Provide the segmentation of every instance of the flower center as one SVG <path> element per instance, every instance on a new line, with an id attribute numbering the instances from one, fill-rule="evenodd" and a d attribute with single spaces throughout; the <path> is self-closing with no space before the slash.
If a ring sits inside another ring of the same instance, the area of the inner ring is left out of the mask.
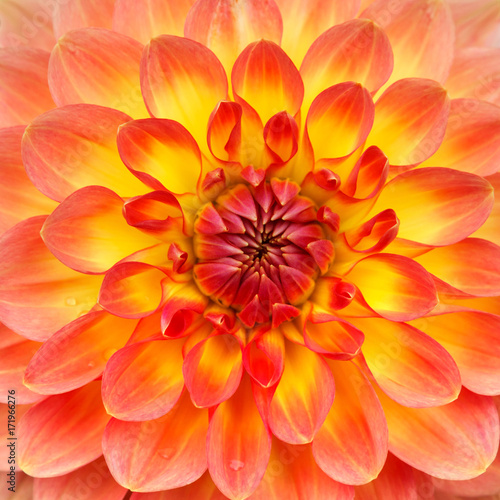
<path id="1" fill-rule="evenodd" d="M 236 310 L 241 321 L 249 327 L 272 320 L 274 326 L 299 314 L 296 306 L 306 301 L 314 289 L 315 279 L 320 272 L 325 272 L 333 259 L 334 251 L 332 243 L 326 239 L 323 229 L 317 221 L 317 213 L 312 201 L 298 194 L 300 189 L 294 182 L 275 180 L 269 182 L 262 182 L 256 187 L 240 184 L 227 190 L 212 203 L 205 205 L 198 214 L 195 223 L 194 249 L 197 260 L 194 270 L 194 277 L 201 291 L 219 304 Z"/>

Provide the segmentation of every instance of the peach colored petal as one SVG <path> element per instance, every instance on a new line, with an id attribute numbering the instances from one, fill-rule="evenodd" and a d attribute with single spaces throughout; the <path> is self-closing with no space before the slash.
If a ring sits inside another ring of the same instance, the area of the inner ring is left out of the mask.
<path id="1" fill-rule="evenodd" d="M 128 225 L 122 215 L 123 200 L 112 191 L 106 188 L 97 186 L 89 186 L 79 190 L 67 197 L 61 205 L 47 218 L 41 232 L 43 240 L 52 253 L 66 265 L 82 272 L 95 273 L 103 273 L 120 260 L 137 251 L 151 246 L 157 243 L 156 239 L 147 235 Z"/>
<path id="2" fill-rule="evenodd" d="M 493 314 L 471 311 L 465 311 L 425 318 L 422 322 L 422 329 L 446 348 L 456 362 L 460 371 L 463 385 L 469 389 L 479 394 L 490 395 L 500 395 L 500 383 L 498 357 L 500 353 L 500 317 Z"/>
<path id="3" fill-rule="evenodd" d="M 223 67 L 214 54 L 206 47 L 192 40 L 169 35 L 161 35 L 151 40 L 144 50 L 141 63 L 141 83 L 142 93 L 148 109 L 152 116 L 159 118 L 167 118 L 177 121 L 186 127 L 195 138 L 200 145 L 206 142 L 206 128 L 210 114 L 218 102 L 227 98 L 228 87 L 226 74 Z"/>
<path id="4" fill-rule="evenodd" d="M 2 360 L 2 365 L 0 369 L 0 388 L 2 396 L 0 398 L 1 403 L 8 403 L 8 399 L 9 391 L 15 390 L 16 404 L 28 404 L 33 403 L 41 399 L 40 395 L 33 392 L 23 384 L 23 378 L 26 367 L 33 356 L 42 344 L 29 340 L 14 333 L 4 325 L 0 323 L 0 357 Z"/>
<path id="5" fill-rule="evenodd" d="M 369 483 L 355 488 L 355 500 L 417 500 L 417 486 L 413 474 L 413 469 L 390 453 L 385 463 L 384 467 L 378 477 Z"/>
<path id="6" fill-rule="evenodd" d="M 10 448 L 4 445 L 0 450 L 0 470 L 2 473 L 10 471 L 10 465 L 14 465 L 16 474 L 16 479 L 21 479 L 24 475 L 19 466 L 18 456 L 16 456 L 16 464 L 9 464 Z M 33 405 L 31 404 L 16 404 L 15 411 L 15 424 L 17 430 L 17 426 L 24 415 Z M 12 415 L 12 402 L 10 405 L 6 404 L 0 403 L 0 418 L 2 418 L 4 422 L 8 423 L 9 419 L 9 415 Z M 6 445 L 9 438 L 9 434 L 8 425 L 4 425 L 0 432 L 0 438 Z M 30 496 L 27 500 L 33 500 Z"/>
<path id="7" fill-rule="evenodd" d="M 29 219 L 18 224 L 5 233 L 1 239 L 0 266 L 0 320 L 10 328 L 28 338 L 39 341 L 45 340 L 62 327 L 82 314 L 89 311 L 96 303 L 98 291 L 102 278 L 83 275 L 70 269 L 57 260 L 47 248 L 40 237 L 40 231 L 46 218 L 42 216 Z"/>
<path id="8" fill-rule="evenodd" d="M 137 321 L 124 319 L 113 316 L 104 311 L 96 311 L 85 315 L 73 321 L 51 336 L 41 347 L 28 364 L 23 382 L 36 392 L 43 394 L 57 394 L 79 388 L 101 375 L 107 361 L 114 351 L 124 346 L 135 328 Z"/>
<path id="9" fill-rule="evenodd" d="M 456 53 L 445 87 L 452 98 L 470 98 L 488 101 L 494 104 L 500 104 L 500 48 L 466 48 Z"/>
<path id="10" fill-rule="evenodd" d="M 35 479 L 34 490 L 35 494 L 33 498 L 37 500 L 46 500 L 78 498 L 87 496 L 93 500 L 122 500 L 126 494 L 126 490 L 117 483 L 111 475 L 103 457 L 101 457 L 96 460 L 66 475 L 43 479 L 39 478 Z"/>
<path id="11" fill-rule="evenodd" d="M 298 112 L 302 103 L 304 92 L 303 84 L 299 72 L 285 52 L 277 45 L 270 41 L 262 40 L 251 44 L 243 50 L 234 64 L 231 75 L 232 87 L 236 102 L 249 104 L 259 115 L 263 123 L 267 122 L 272 116 L 281 111 L 286 111 L 293 116 Z"/>
<path id="12" fill-rule="evenodd" d="M 347 156 L 360 146 L 367 138 L 373 124 L 375 108 L 371 97 L 367 90 L 360 85 L 352 82 L 347 82 L 332 86 L 320 93 L 313 101 L 306 118 L 306 132 L 312 146 L 316 161 L 325 158 L 337 158 Z"/>
<path id="13" fill-rule="evenodd" d="M 496 105 L 473 99 L 452 99 L 446 134 L 438 150 L 420 166 L 434 166 L 447 167 L 484 176 L 488 176 L 500 170 L 500 109 Z"/>
<path id="14" fill-rule="evenodd" d="M 297 66 L 299 66 L 308 49 L 315 39 L 332 26 L 340 24 L 354 17 L 359 8 L 360 0 L 354 0 L 346 2 L 334 2 L 327 0 L 314 0 L 305 2 L 301 0 L 277 0 L 283 19 L 283 36 L 281 45 Z"/>
<path id="15" fill-rule="evenodd" d="M 248 497 L 258 486 L 263 476 L 267 466 L 271 450 L 271 433 L 265 425 L 253 400 L 250 377 L 245 376 L 235 394 L 217 407 L 211 419 L 207 440 L 207 452 L 209 472 L 215 484 L 230 500 L 235 500 Z"/>
<path id="16" fill-rule="evenodd" d="M 435 307 L 438 301 L 436 290 L 431 275 L 420 265 L 409 258 L 393 254 L 376 254 L 360 260 L 348 274 L 348 280 L 356 285 L 368 305 L 377 313 L 383 317 L 392 321 L 407 321 L 425 315 Z"/>
<path id="17" fill-rule="evenodd" d="M 96 27 L 111 28 L 111 22 L 115 0 L 65 0 L 62 2 L 58 2 L 58 7 L 54 11 L 53 17 L 54 23 L 54 30 L 56 37 L 59 38 L 69 31 L 90 26 Z"/>
<path id="18" fill-rule="evenodd" d="M 184 340 L 156 340 L 140 342 L 129 345 L 115 353 L 107 363 L 103 377 L 102 396 L 107 412 L 120 420 L 133 421 L 151 420 L 165 415 L 172 409 L 179 399 L 184 387 L 182 372 L 182 351 Z"/>
<path id="19" fill-rule="evenodd" d="M 184 381 L 194 404 L 198 407 L 212 407 L 225 401 L 233 395 L 239 387 L 243 371 L 241 347 L 237 339 L 231 335 L 222 334 L 212 336 L 202 341 L 191 349 L 184 359 L 183 368 Z"/>
<path id="20" fill-rule="evenodd" d="M 362 19 L 355 19 L 339 25 L 334 26 L 321 35 L 310 47 L 300 67 L 300 72 L 304 82 L 306 96 L 304 105 L 307 108 L 316 95 L 332 85 L 348 81 L 359 82 L 373 94 L 388 80 L 392 71 L 393 63 L 392 50 L 387 36 L 381 28 L 370 20 Z"/>
<path id="21" fill-rule="evenodd" d="M 428 78 L 444 84 L 453 60 L 454 34 L 454 24 L 449 6 L 446 1 L 424 0 L 403 0 L 396 2 L 389 0 L 375 0 L 365 11 L 361 13 L 360 17 L 372 19 L 383 28 L 389 39 L 394 53 L 394 68 L 388 84 L 404 78 Z"/>
<path id="22" fill-rule="evenodd" d="M 60 38 L 51 55 L 48 78 L 50 89 L 56 103 L 60 106 L 78 103 L 94 104 L 111 107 L 136 118 L 149 116 L 141 95 L 139 69 L 143 45 L 124 35 L 101 28 L 86 28 L 72 31 Z"/>
<path id="23" fill-rule="evenodd" d="M 250 496 L 248 500 L 302 500 L 307 498 L 318 499 L 353 500 L 354 496 L 354 488 L 340 483 L 330 478 L 317 466 L 311 450 L 311 445 L 305 445 L 293 446 L 274 438 L 269 464 L 263 479 L 255 492 Z"/>
<path id="24" fill-rule="evenodd" d="M 197 409 L 190 402 L 188 393 L 184 392 L 177 404 L 164 417 L 144 422 L 126 422 L 112 418 L 105 431 L 102 444 L 104 456 L 112 474 L 119 484 L 132 490 L 145 492 L 176 488 L 187 485 L 202 476 L 207 467 L 206 454 L 206 435 L 208 428 L 208 411 L 204 409 Z"/>
<path id="25" fill-rule="evenodd" d="M 477 46 L 486 45 L 490 37 L 498 28 L 500 21 L 500 6 L 496 0 L 448 0 L 455 25 L 456 45 L 460 47 Z"/>
<path id="26" fill-rule="evenodd" d="M 430 167 L 406 172 L 396 177 L 386 185 L 371 212 L 376 213 L 386 209 L 393 209 L 400 221 L 398 237 L 426 245 L 449 245 L 457 242 L 468 236 L 480 227 L 487 219 L 492 209 L 494 198 L 493 187 L 484 179 L 476 175 L 445 168 L 436 168 Z"/>
<path id="27" fill-rule="evenodd" d="M 21 142 L 25 128 L 24 126 L 19 126 L 0 129 L 0 140 L 2 147 L 0 154 L 0 174 L 4 180 L 0 185 L 0 233 L 4 232 L 17 223 L 30 217 L 50 213 L 58 204 L 48 198 L 35 188 L 26 173 L 21 154 Z"/>
<path id="28" fill-rule="evenodd" d="M 139 262 L 124 262 L 116 265 L 107 271 L 100 289 L 98 300 L 99 305 L 112 314 L 126 318 L 138 318 L 150 315 L 158 309 L 163 301 L 162 281 L 166 276 L 163 271 L 153 266 Z"/>
<path id="29" fill-rule="evenodd" d="M 164 34 L 183 36 L 184 32 L 184 21 L 191 7 L 195 2 L 195 0 L 147 0 L 140 2 L 133 0 L 115 0 L 115 5 L 113 15 L 113 30 L 122 33 L 135 39 L 144 44 L 148 43 L 151 38 Z"/>
<path id="30" fill-rule="evenodd" d="M 439 406 L 449 403 L 457 398 L 461 388 L 460 374 L 453 357 L 440 344 L 418 329 L 404 323 L 390 322 L 380 318 L 370 318 L 368 319 L 351 319 L 353 323 L 365 333 L 365 341 L 363 345 L 363 353 L 367 364 L 376 381 L 384 392 L 401 405 L 416 408 Z"/>
<path id="31" fill-rule="evenodd" d="M 227 500 L 227 497 L 221 493 L 212 480 L 208 472 L 207 472 L 196 481 L 183 487 L 151 493 L 132 493 L 130 500 L 185 500 L 188 498 L 208 500 Z"/>
<path id="32" fill-rule="evenodd" d="M 499 419 L 497 410 L 491 397 L 477 395 L 463 388 L 457 400 L 447 405 L 431 408 L 406 408 L 394 402 L 380 392 L 378 394 L 384 408 L 389 428 L 389 450 L 408 464 L 433 476 L 445 479 L 470 479 L 483 473 L 496 456 L 499 440 Z"/>
<path id="33" fill-rule="evenodd" d="M 51 50 L 56 41 L 54 36 L 52 24 L 52 16 L 55 9 L 57 9 L 57 4 L 49 2 L 41 5 L 38 0 L 4 0 L 0 6 L 0 17 L 2 20 L 0 27 L 0 47 L 13 47 L 28 46 L 39 49 L 47 50 Z"/>
<path id="34" fill-rule="evenodd" d="M 494 192 L 494 204 L 488 218 L 483 225 L 476 230 L 472 235 L 473 237 L 480 238 L 490 241 L 500 246 L 500 201 L 498 201 L 500 194 L 500 174 L 496 173 L 487 178 L 488 182 L 493 186 Z"/>
<path id="35" fill-rule="evenodd" d="M 381 405 L 369 381 L 352 362 L 328 362 L 336 383 L 335 400 L 323 425 L 312 442 L 312 449 L 315 460 L 319 467 L 330 477 L 342 483 L 355 485 L 367 483 L 375 478 L 379 473 L 383 466 L 387 456 L 388 439 L 387 426 Z"/>
<path id="36" fill-rule="evenodd" d="M 131 196 L 146 192 L 147 188 L 127 171 L 119 156 L 116 144 L 116 131 L 119 126 L 130 120 L 130 117 L 118 111 L 94 105 L 84 104 L 77 104 L 61 107 L 38 116 L 27 128 L 22 143 L 23 160 L 29 177 L 38 189 L 51 198 L 61 201 L 80 188 L 91 185 L 98 185 L 112 189 L 122 196 Z M 97 123 L 100 125 L 98 129 L 93 126 Z"/>
<path id="37" fill-rule="evenodd" d="M 49 58 L 50 54 L 43 50 L 27 48 L 15 48 L 11 49 L 2 49 L 0 53 L 0 127 L 6 127 L 29 123 L 34 118 L 41 113 L 55 107 L 55 103 L 51 97 L 47 80 Z"/>
<path id="38" fill-rule="evenodd" d="M 252 42 L 263 39 L 279 44 L 282 36 L 282 21 L 280 11 L 274 0 L 200 0 L 195 3 L 189 12 L 185 22 L 184 35 L 205 45 L 215 53 L 224 66 L 227 73 L 231 73 L 232 66 L 237 57 L 244 48 Z"/>
<path id="39" fill-rule="evenodd" d="M 118 148 L 123 161 L 135 176 L 154 189 L 166 189 L 175 193 L 196 193 L 201 175 L 201 157 L 199 148 L 192 135 L 180 124 L 173 120 L 159 119 L 133 120 L 119 128 L 117 142 Z M 182 177 L 177 174 L 181 169 L 183 173 Z"/>
<path id="40" fill-rule="evenodd" d="M 367 140 L 367 145 L 377 145 L 388 158 L 390 165 L 413 165 L 423 162 L 439 149 L 444 135 L 449 113 L 450 104 L 445 89 L 435 81 L 413 78 L 398 81 L 389 87 L 375 103 L 375 119 L 372 130 Z"/>
<path id="41" fill-rule="evenodd" d="M 100 392 L 101 382 L 91 382 L 84 387 L 68 393 L 51 396 L 32 407 L 23 417 L 18 426 L 19 464 L 24 471 L 31 475 L 39 477 L 53 477 L 68 473 L 98 458 L 102 454 L 101 445 L 102 434 L 110 417 L 105 411 L 101 401 Z"/>
<path id="42" fill-rule="evenodd" d="M 455 288 L 468 294 L 479 296 L 493 296 L 500 295 L 500 246 L 485 240 L 474 238 L 467 238 L 457 243 L 444 247 L 437 248 L 415 259 L 431 273 Z"/>
<path id="43" fill-rule="evenodd" d="M 308 349 L 287 341 L 284 371 L 270 404 L 269 411 L 269 425 L 274 435 L 280 439 L 293 444 L 299 444 L 311 442 L 323 423 L 330 409 L 334 396 L 334 381 L 330 370 L 324 360 L 317 354 Z"/>

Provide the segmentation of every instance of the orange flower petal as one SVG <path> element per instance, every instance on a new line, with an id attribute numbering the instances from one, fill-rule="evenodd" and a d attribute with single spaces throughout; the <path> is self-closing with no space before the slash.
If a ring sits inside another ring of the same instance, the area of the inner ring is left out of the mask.
<path id="1" fill-rule="evenodd" d="M 68 473 L 98 458 L 101 454 L 101 436 L 110 417 L 105 411 L 102 405 L 100 393 L 101 386 L 100 382 L 92 382 L 83 387 L 68 393 L 51 396 L 32 407 L 23 417 L 18 426 L 19 463 L 24 472 L 39 477 L 53 477 Z"/>
<path id="2" fill-rule="evenodd" d="M 111 28 L 111 20 L 113 12 L 114 0 L 66 0 L 63 2 L 59 2 L 53 16 L 55 37 L 59 38 L 69 31 L 90 26 L 107 28 Z"/>
<path id="3" fill-rule="evenodd" d="M 394 53 L 394 68 L 389 83 L 405 78 L 411 77 L 428 78 L 443 83 L 447 77 L 453 58 L 454 32 L 454 25 L 449 6 L 445 2 L 429 0 L 401 0 L 396 4 L 389 0 L 375 0 L 359 17 L 372 19 L 383 28 L 389 39 Z"/>
<path id="4" fill-rule="evenodd" d="M 479 394 L 490 395 L 500 394 L 500 367 L 498 361 L 500 353 L 500 317 L 492 314 L 470 311 L 465 311 L 431 317 L 425 319 L 421 328 L 433 338 L 446 348 L 456 362 L 460 371 L 463 385 L 469 389 Z"/>
<path id="5" fill-rule="evenodd" d="M 325 158 L 336 158 L 343 157 L 351 153 L 363 143 L 369 134 L 374 118 L 374 104 L 367 90 L 360 85 L 352 82 L 347 82 L 330 87 L 317 96 L 312 103 L 307 116 L 306 123 L 307 135 L 313 148 L 316 161 Z"/>
<path id="6" fill-rule="evenodd" d="M 456 45 L 460 47 L 475 46 L 485 45 L 491 35 L 494 35 L 500 21 L 500 6 L 496 0 L 452 0 L 449 2 L 455 26 Z"/>
<path id="7" fill-rule="evenodd" d="M 48 4 L 42 5 L 36 0 L 4 0 L 0 6 L 0 17 L 2 20 L 0 27 L 0 47 L 10 47 L 29 46 L 33 48 L 41 49 L 50 51 L 55 43 L 55 39 L 53 29 L 51 6 L 56 7 L 57 4 Z"/>
<path id="8" fill-rule="evenodd" d="M 150 39 L 162 34 L 167 34 L 179 36 L 183 36 L 184 32 L 183 26 L 188 12 L 195 0 L 146 0 L 140 3 L 135 0 L 115 0 L 113 16 L 113 30 L 122 33 L 135 39 L 144 44 L 148 43 Z"/>
<path id="9" fill-rule="evenodd" d="M 435 249 L 415 259 L 431 273 L 460 291 L 477 296 L 493 296 L 500 295 L 500 247 L 488 241 L 475 238 L 468 238 L 452 245 Z"/>
<path id="10" fill-rule="evenodd" d="M 489 466 L 486 472 L 475 478 L 467 480 L 457 481 L 450 481 L 434 478 L 432 478 L 433 483 L 440 491 L 444 491 L 453 495 L 460 495 L 461 499 L 463 494 L 469 497 L 473 497 L 477 500 L 496 500 L 497 494 L 499 490 L 500 474 L 500 453 L 498 453 L 496 458 L 493 463 Z M 480 495 L 485 495 L 485 497 L 481 496 L 481 499 L 476 499 Z"/>
<path id="11" fill-rule="evenodd" d="M 231 76 L 233 91 L 236 102 L 249 104 L 259 115 L 264 124 L 278 111 L 285 111 L 293 116 L 298 112 L 302 103 L 304 92 L 302 80 L 297 69 L 284 51 L 277 45 L 270 41 L 262 40 L 253 43 L 246 47 L 235 62 Z"/>
<path id="12" fill-rule="evenodd" d="M 6 127 L 28 123 L 37 116 L 45 111 L 56 107 L 52 99 L 47 82 L 47 78 L 49 58 L 49 53 L 43 50 L 24 48 L 2 50 L 0 57 L 0 127 Z"/>
<path id="13" fill-rule="evenodd" d="M 125 262 L 116 265 L 106 272 L 99 294 L 98 303 L 111 314 L 125 318 L 138 318 L 150 315 L 159 308 L 163 300 L 162 281 L 166 276 L 164 272 L 153 266 L 138 262 Z"/>
<path id="14" fill-rule="evenodd" d="M 354 491 L 353 487 L 334 481 L 321 470 L 316 463 L 311 450 L 311 445 L 305 445 L 293 446 L 279 441 L 275 438 L 273 442 L 271 457 L 264 477 L 254 494 L 250 495 L 249 500 L 275 500 L 284 499 L 288 500 L 319 499 L 354 500 Z"/>
<path id="15" fill-rule="evenodd" d="M 461 389 L 460 373 L 452 356 L 437 342 L 419 330 L 407 324 L 388 321 L 376 318 L 350 320 L 365 333 L 365 341 L 363 345 L 363 354 L 372 374 L 383 391 L 400 404 L 410 407 L 419 408 L 444 405 L 456 399 Z"/>
<path id="16" fill-rule="evenodd" d="M 424 268 L 411 259 L 402 256 L 391 254 L 377 254 L 367 257 L 358 262 L 348 276 L 349 281 L 356 285 L 371 308 L 381 316 L 392 321 L 405 321 L 420 317 L 431 311 L 438 302 L 436 290 L 431 276 Z"/>
<path id="17" fill-rule="evenodd" d="M 316 95 L 332 85 L 348 81 L 359 82 L 373 94 L 387 81 L 392 71 L 393 63 L 392 50 L 387 36 L 381 28 L 370 20 L 362 19 L 353 19 L 342 24 L 334 26 L 321 35 L 312 45 L 306 55 L 300 68 L 300 72 L 304 82 L 306 95 L 304 104 L 307 108 Z"/>
<path id="18" fill-rule="evenodd" d="M 285 349 L 285 345 L 283 336 L 279 330 L 272 329 L 255 338 L 247 344 L 243 353 L 243 361 L 246 370 L 253 379 L 259 384 L 264 387 L 271 387 L 280 379 L 284 369 Z"/>
<path id="19" fill-rule="evenodd" d="M 385 463 L 384 467 L 378 477 L 369 483 L 355 488 L 355 500 L 417 500 L 417 486 L 413 474 L 413 469 L 390 453 Z"/>
<path id="20" fill-rule="evenodd" d="M 195 193 L 201 174 L 201 155 L 197 144 L 189 132 L 180 124 L 172 120 L 146 119 L 132 121 L 120 127 L 117 140 L 118 148 L 123 161 L 132 172 L 146 184 L 155 189 L 167 189 L 172 192 L 179 193 Z M 183 175 L 179 176 L 181 170 Z"/>
<path id="21" fill-rule="evenodd" d="M 283 36 L 281 45 L 297 66 L 299 66 L 308 49 L 316 38 L 326 30 L 332 26 L 340 24 L 355 17 L 360 4 L 359 0 L 354 0 L 347 2 L 332 2 L 328 0 L 314 0 L 305 2 L 301 0 L 276 0 L 283 17 Z"/>
<path id="22" fill-rule="evenodd" d="M 330 477 L 342 483 L 355 485 L 367 483 L 375 478 L 379 473 L 387 457 L 388 437 L 387 426 L 381 405 L 370 383 L 355 365 L 349 362 L 328 362 L 336 383 L 335 400 L 325 421 L 315 438 L 312 445 L 312 449 L 316 463 Z"/>
<path id="23" fill-rule="evenodd" d="M 179 488 L 151 493 L 132 493 L 130 500 L 186 500 L 186 498 L 209 500 L 227 500 L 227 497 L 221 493 L 212 480 L 208 472 L 207 472 L 201 476 L 201 478 L 190 484 L 183 487 Z"/>
<path id="24" fill-rule="evenodd" d="M 500 200 L 499 202 L 500 194 L 500 172 L 487 177 L 488 182 L 493 186 L 494 192 L 494 205 L 485 223 L 474 232 L 471 236 L 484 239 L 494 243 L 500 246 Z"/>
<path id="25" fill-rule="evenodd" d="M 313 351 L 322 354 L 331 359 L 345 360 L 350 359 L 359 353 L 364 339 L 363 333 L 348 322 L 329 314 L 321 312 L 316 312 L 314 308 L 303 325 L 303 330 L 305 345 Z"/>
<path id="26" fill-rule="evenodd" d="M 271 450 L 271 434 L 263 422 L 253 398 L 250 378 L 245 376 L 234 395 L 217 407 L 211 419 L 207 440 L 207 451 L 209 472 L 214 482 L 221 491 L 232 500 L 247 498 L 258 486 L 266 470 Z"/>
<path id="27" fill-rule="evenodd" d="M 45 340 L 52 334 L 71 321 L 88 311 L 96 304 L 97 295 L 102 277 L 85 276 L 70 269 L 57 260 L 47 248 L 40 237 L 40 230 L 45 220 L 44 216 L 29 219 L 18 224 L 5 233 L 0 241 L 0 320 L 16 332 L 34 340 Z"/>
<path id="28" fill-rule="evenodd" d="M 451 101 L 450 114 L 446 134 L 440 147 L 436 153 L 424 162 L 421 166 L 428 166 L 437 165 L 441 167 L 448 167 L 458 170 L 477 174 L 483 176 L 487 176 L 497 172 L 500 168 L 500 109 L 495 105 L 474 99 L 457 99 Z"/>
<path id="29" fill-rule="evenodd" d="M 47 500 L 77 498 L 83 495 L 92 495 L 92 500 L 122 500 L 126 494 L 126 490 L 115 481 L 110 472 L 103 457 L 100 458 L 83 467 L 63 476 L 43 479 L 35 479 L 35 485 L 34 489 L 36 493 L 34 498 L 38 500 Z"/>
<path id="30" fill-rule="evenodd" d="M 427 168 L 410 171 L 399 175 L 386 185 L 372 210 L 376 213 L 386 209 L 393 209 L 400 221 L 398 237 L 427 245 L 449 245 L 459 241 L 471 234 L 485 222 L 492 208 L 494 196 L 492 186 L 484 179 L 476 175 L 445 168 Z"/>
<path id="31" fill-rule="evenodd" d="M 198 407 L 211 407 L 223 402 L 233 395 L 238 388 L 243 373 L 242 354 L 238 340 L 232 335 L 221 334 L 212 336 L 202 341 L 190 350 L 184 359 L 183 368 L 184 380 L 193 402 Z"/>
<path id="32" fill-rule="evenodd" d="M 100 376 L 108 359 L 114 351 L 124 346 L 135 328 L 137 321 L 127 320 L 113 316 L 104 311 L 97 311 L 85 315 L 68 324 L 48 339 L 33 357 L 28 365 L 25 375 L 25 384 L 37 392 L 44 394 L 56 394 L 76 389 Z"/>
<path id="33" fill-rule="evenodd" d="M 0 154 L 1 175 L 4 180 L 0 185 L 0 233 L 4 232 L 17 223 L 30 217 L 50 213 L 58 205 L 37 190 L 26 174 L 25 168 L 21 154 L 21 142 L 25 128 L 24 126 L 13 127 L 0 129 L 0 140 L 2 147 Z"/>
<path id="34" fill-rule="evenodd" d="M 367 140 L 367 145 L 377 145 L 388 158 L 391 165 L 414 165 L 422 162 L 435 153 L 441 144 L 444 135 L 449 112 L 450 103 L 444 88 L 435 81 L 421 79 L 405 79 L 396 82 L 387 89 L 377 101 L 375 105 L 375 119 L 372 130 Z"/>
<path id="35" fill-rule="evenodd" d="M 118 33 L 100 28 L 86 28 L 79 30 L 71 31 L 59 40 L 51 55 L 49 70 L 49 85 L 55 101 L 59 106 L 77 103 L 87 103 L 111 107 L 136 118 L 140 118 L 148 116 L 141 94 L 140 87 L 139 68 L 143 46 L 137 41 Z"/>
<path id="36" fill-rule="evenodd" d="M 499 439 L 499 420 L 498 413 L 492 398 L 475 394 L 464 388 L 455 402 L 439 407 L 414 409 L 401 406 L 379 392 L 379 397 L 383 405 L 389 428 L 389 450 L 399 458 L 408 464 L 435 477 L 446 479 L 467 479 L 475 477 L 484 472 L 494 459 L 497 452 Z"/>
<path id="37" fill-rule="evenodd" d="M 35 353 L 40 348 L 41 344 L 37 342 L 31 341 L 14 333 L 4 325 L 0 323 L 0 356 L 2 360 L 2 366 L 0 369 L 0 389 L 3 396 L 0 397 L 1 403 L 8 403 L 8 390 L 15 390 L 16 404 L 26 404 L 33 403 L 41 399 L 40 395 L 33 392 L 23 384 L 23 378 L 26 367 Z"/>
<path id="38" fill-rule="evenodd" d="M 456 98 L 464 97 L 484 100 L 499 105 L 500 103 L 500 48 L 467 48 L 457 53 L 450 71 L 450 75 L 446 82 L 446 87 L 451 97 Z"/>
<path id="39" fill-rule="evenodd" d="M 238 161 L 240 152 L 241 142 L 241 129 L 242 109 L 240 105 L 236 103 L 228 101 L 220 101 L 213 111 L 209 119 L 207 138 L 210 151 L 217 159 L 224 161 Z"/>
<path id="40" fill-rule="evenodd" d="M 119 156 L 116 144 L 116 130 L 122 124 L 130 120 L 128 116 L 118 111 L 94 105 L 78 104 L 55 109 L 37 117 L 27 128 L 22 142 L 23 158 L 28 175 L 37 188 L 51 198 L 61 201 L 80 188 L 91 185 L 97 185 L 113 189 L 121 196 L 133 196 L 144 192 L 147 188 L 127 171 Z M 101 124 L 97 130 L 92 126 L 97 123 Z"/>
<path id="41" fill-rule="evenodd" d="M 81 189 L 69 196 L 65 200 L 47 219 L 41 231 L 42 238 L 49 249 L 59 260 L 71 268 L 90 273 L 102 273 L 112 267 L 116 262 L 141 249 L 149 247 L 157 243 L 156 239 L 146 235 L 127 224 L 122 215 L 123 200 L 112 191 L 106 188 L 97 186 L 90 186 Z"/>
<path id="42" fill-rule="evenodd" d="M 237 57 L 244 48 L 252 42 L 263 39 L 279 44 L 281 40 L 282 30 L 282 21 L 280 11 L 274 0 L 202 0 L 196 2 L 186 18 L 184 33 L 186 37 L 198 41 L 212 50 L 223 64 L 229 75 L 233 64 Z"/>
<path id="43" fill-rule="evenodd" d="M 172 409 L 179 399 L 183 390 L 184 384 L 182 373 L 182 348 L 185 340 L 157 340 L 141 342 L 126 346 L 113 355 L 107 364 L 103 377 L 102 396 L 104 404 L 108 413 L 121 420 L 128 420 L 138 421 L 154 419 L 164 415 Z"/>
<path id="44" fill-rule="evenodd" d="M 151 41 L 144 50 L 141 65 L 141 81 L 142 93 L 148 109 L 153 117 L 168 118 L 179 122 L 187 128 L 195 138 L 200 145 L 206 142 L 206 129 L 209 116 L 218 102 L 227 98 L 228 87 L 225 72 L 221 64 L 213 53 L 209 49 L 195 41 L 169 35 L 161 35 Z"/>
<path id="45" fill-rule="evenodd" d="M 118 483 L 131 490 L 143 492 L 177 488 L 193 482 L 203 474 L 207 468 L 206 453 L 206 435 L 208 428 L 208 410 L 198 409 L 191 404 L 188 393 L 184 393 L 171 411 L 161 418 L 144 422 L 126 422 L 112 418 L 105 431 L 102 445 L 107 464 Z"/>
<path id="46" fill-rule="evenodd" d="M 305 348 L 291 342 L 286 342 L 285 368 L 269 407 L 269 425 L 274 435 L 283 441 L 295 444 L 299 444 L 311 442 L 323 423 L 331 407 L 334 396 L 334 381 L 330 370 L 324 360 L 317 354 Z"/>

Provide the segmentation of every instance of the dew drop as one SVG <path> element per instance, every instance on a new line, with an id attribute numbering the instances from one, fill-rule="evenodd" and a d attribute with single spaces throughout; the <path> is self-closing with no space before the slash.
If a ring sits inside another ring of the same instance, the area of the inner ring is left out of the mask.
<path id="1" fill-rule="evenodd" d="M 88 363 L 88 367 L 91 368 L 95 367 L 95 362 L 91 361 Z"/>
<path id="2" fill-rule="evenodd" d="M 244 466 L 245 465 L 244 462 L 237 460 L 231 460 L 229 464 L 230 469 L 234 470 L 232 471 L 237 471 L 241 470 Z"/>
<path id="3" fill-rule="evenodd" d="M 173 448 L 164 448 L 160 450 L 158 450 L 158 454 L 164 458 L 166 459 L 170 459 L 175 451 L 175 449 Z"/>
<path id="4" fill-rule="evenodd" d="M 77 303 L 76 298 L 72 297 L 68 297 L 67 299 L 66 297 L 65 304 L 68 306 L 75 306 Z"/>

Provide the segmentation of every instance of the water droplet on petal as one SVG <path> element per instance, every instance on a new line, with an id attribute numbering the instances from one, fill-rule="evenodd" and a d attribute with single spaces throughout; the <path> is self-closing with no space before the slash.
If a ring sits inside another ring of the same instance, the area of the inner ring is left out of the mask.
<path id="1" fill-rule="evenodd" d="M 94 361 L 90 361 L 88 364 L 89 369 L 90 368 L 93 368 L 95 366 L 95 362 Z"/>
<path id="2" fill-rule="evenodd" d="M 244 462 L 237 460 L 231 460 L 229 464 L 229 466 L 233 471 L 237 471 L 241 470 L 244 466 L 245 465 Z"/>
<path id="3" fill-rule="evenodd" d="M 65 304 L 68 306 L 75 306 L 77 303 L 76 298 L 72 297 L 68 297 L 67 299 L 66 297 Z"/>
<path id="4" fill-rule="evenodd" d="M 160 450 L 158 450 L 158 454 L 164 458 L 166 459 L 170 459 L 175 451 L 175 449 L 173 448 L 164 448 Z"/>

